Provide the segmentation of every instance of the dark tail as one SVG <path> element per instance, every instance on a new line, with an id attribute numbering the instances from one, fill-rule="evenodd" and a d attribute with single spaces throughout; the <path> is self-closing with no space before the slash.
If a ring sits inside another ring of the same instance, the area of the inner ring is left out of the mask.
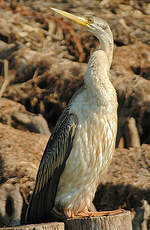
<path id="1" fill-rule="evenodd" d="M 50 178 L 49 181 L 44 187 L 41 191 L 35 192 L 36 186 L 30 200 L 27 210 L 25 218 L 25 224 L 33 224 L 45 222 L 49 222 L 54 221 L 51 217 L 52 217 L 51 212 L 54 206 L 55 202 L 55 198 L 57 190 L 59 178 L 60 176 L 60 172 L 59 170 L 55 170 L 54 173 L 54 177 Z"/>
<path id="2" fill-rule="evenodd" d="M 33 191 L 33 194 L 30 200 L 29 205 L 27 209 L 26 215 L 25 218 L 25 224 L 33 224 L 45 222 L 50 222 L 50 211 L 52 208 L 54 202 L 50 204 L 50 202 L 49 197 L 50 193 L 49 189 L 44 188 L 44 192 L 43 190 L 40 192 L 36 194 Z"/>

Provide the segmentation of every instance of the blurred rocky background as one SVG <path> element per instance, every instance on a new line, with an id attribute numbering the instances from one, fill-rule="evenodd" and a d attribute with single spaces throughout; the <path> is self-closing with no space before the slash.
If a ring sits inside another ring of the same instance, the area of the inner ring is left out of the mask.
<path id="1" fill-rule="evenodd" d="M 109 23 L 113 33 L 115 46 L 110 78 L 117 91 L 119 104 L 118 115 L 119 119 L 116 146 L 116 150 L 113 161 L 96 194 L 94 202 L 98 210 L 108 210 L 122 208 L 132 211 L 133 230 L 150 230 L 150 0 L 44 0 L 0 0 L 0 226 L 10 226 L 23 223 L 25 210 L 28 204 L 29 197 L 33 189 L 37 171 L 41 157 L 49 137 L 57 120 L 74 92 L 82 85 L 85 71 L 90 54 L 96 49 L 98 42 L 94 36 L 77 25 L 53 13 L 50 8 L 53 7 L 68 11 L 77 15 L 92 15 L 103 18 Z"/>

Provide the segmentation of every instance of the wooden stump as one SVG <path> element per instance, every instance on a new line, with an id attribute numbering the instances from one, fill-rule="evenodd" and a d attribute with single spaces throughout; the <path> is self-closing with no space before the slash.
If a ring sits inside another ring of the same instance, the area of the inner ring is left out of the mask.
<path id="1" fill-rule="evenodd" d="M 117 215 L 107 216 L 98 217 L 86 218 L 68 219 L 65 224 L 65 230 L 132 230 L 132 225 L 130 212 L 129 211 L 125 211 L 122 213 Z"/>
<path id="2" fill-rule="evenodd" d="M 64 228 L 64 223 L 60 222 L 52 223 L 47 223 L 35 224 L 18 226 L 2 228 L 0 228 L 0 230 L 132 230 L 131 216 L 129 211 L 125 211 L 122 213 L 117 215 L 107 216 L 98 217 L 84 218 L 69 219 L 65 221 L 65 226 Z"/>
<path id="3" fill-rule="evenodd" d="M 64 230 L 64 223 L 60 222 L 54 222 L 52 223 L 48 223 L 34 224 L 28 225 L 16 226 L 10 227 L 0 228 L 0 230 Z"/>

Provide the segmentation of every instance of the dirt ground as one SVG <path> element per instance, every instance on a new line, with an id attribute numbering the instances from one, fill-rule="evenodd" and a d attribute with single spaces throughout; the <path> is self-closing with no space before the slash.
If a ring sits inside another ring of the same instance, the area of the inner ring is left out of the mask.
<path id="1" fill-rule="evenodd" d="M 117 150 L 112 165 L 97 194 L 95 200 L 98 209 L 125 207 L 133 212 L 133 230 L 143 230 L 150 229 L 149 206 L 149 170 L 150 164 L 149 160 L 150 128 L 150 0 L 144 0 L 75 0 L 71 1 L 67 0 L 0 0 L 0 115 L 0 176 L 1 190 L 8 194 L 6 183 L 14 186 L 19 185 L 21 194 L 24 203 L 28 204 L 28 196 L 33 188 L 38 164 L 49 136 L 55 125 L 57 120 L 74 92 L 83 84 L 83 80 L 90 54 L 97 48 L 98 42 L 94 36 L 77 25 L 54 13 L 50 8 L 52 7 L 64 10 L 77 15 L 93 15 L 105 19 L 110 25 L 114 38 L 114 55 L 110 73 L 110 78 L 117 91 L 119 105 L 118 112 L 118 132 L 116 144 Z M 2 167 L 10 163 L 11 154 L 17 155 L 19 151 L 23 154 L 19 158 L 29 155 L 24 162 L 33 166 L 33 174 L 27 169 L 12 158 L 15 163 L 13 167 Z M 13 220 L 9 218 L 4 218 L 6 210 L 0 208 L 0 224 L 9 225 L 13 224 Z M 28 149 L 40 138 L 41 142 L 28 153 Z M 36 166 L 32 164 L 37 153 Z M 121 196 L 115 204 L 117 193 Z M 101 192 L 106 193 L 111 195 L 105 197 Z M 18 187 L 13 187 L 14 191 L 18 191 Z M 113 196 L 112 202 L 110 203 L 110 196 Z M 18 171 L 14 170 L 19 167 Z M 11 182 L 14 177 L 15 181 Z M 122 159 L 121 163 L 118 159 Z"/>

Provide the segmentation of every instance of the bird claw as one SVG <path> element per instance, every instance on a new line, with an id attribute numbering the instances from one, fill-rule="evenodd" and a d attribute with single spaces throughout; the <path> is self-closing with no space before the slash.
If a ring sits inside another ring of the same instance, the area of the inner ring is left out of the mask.
<path id="1" fill-rule="evenodd" d="M 89 210 L 85 210 L 79 213 L 75 214 L 74 215 L 71 211 L 69 218 L 77 218 L 92 217 L 99 217 L 106 216 L 117 215 L 122 213 L 125 211 L 122 209 L 116 209 L 118 210 L 108 211 L 101 211 L 97 212 L 99 211 L 91 212 L 87 211 Z"/>
<path id="2" fill-rule="evenodd" d="M 97 217 L 106 216 L 117 215 L 122 213 L 125 211 L 122 209 L 116 209 L 118 210 L 106 211 L 92 212 L 89 213 L 89 216 L 92 217 Z"/>

